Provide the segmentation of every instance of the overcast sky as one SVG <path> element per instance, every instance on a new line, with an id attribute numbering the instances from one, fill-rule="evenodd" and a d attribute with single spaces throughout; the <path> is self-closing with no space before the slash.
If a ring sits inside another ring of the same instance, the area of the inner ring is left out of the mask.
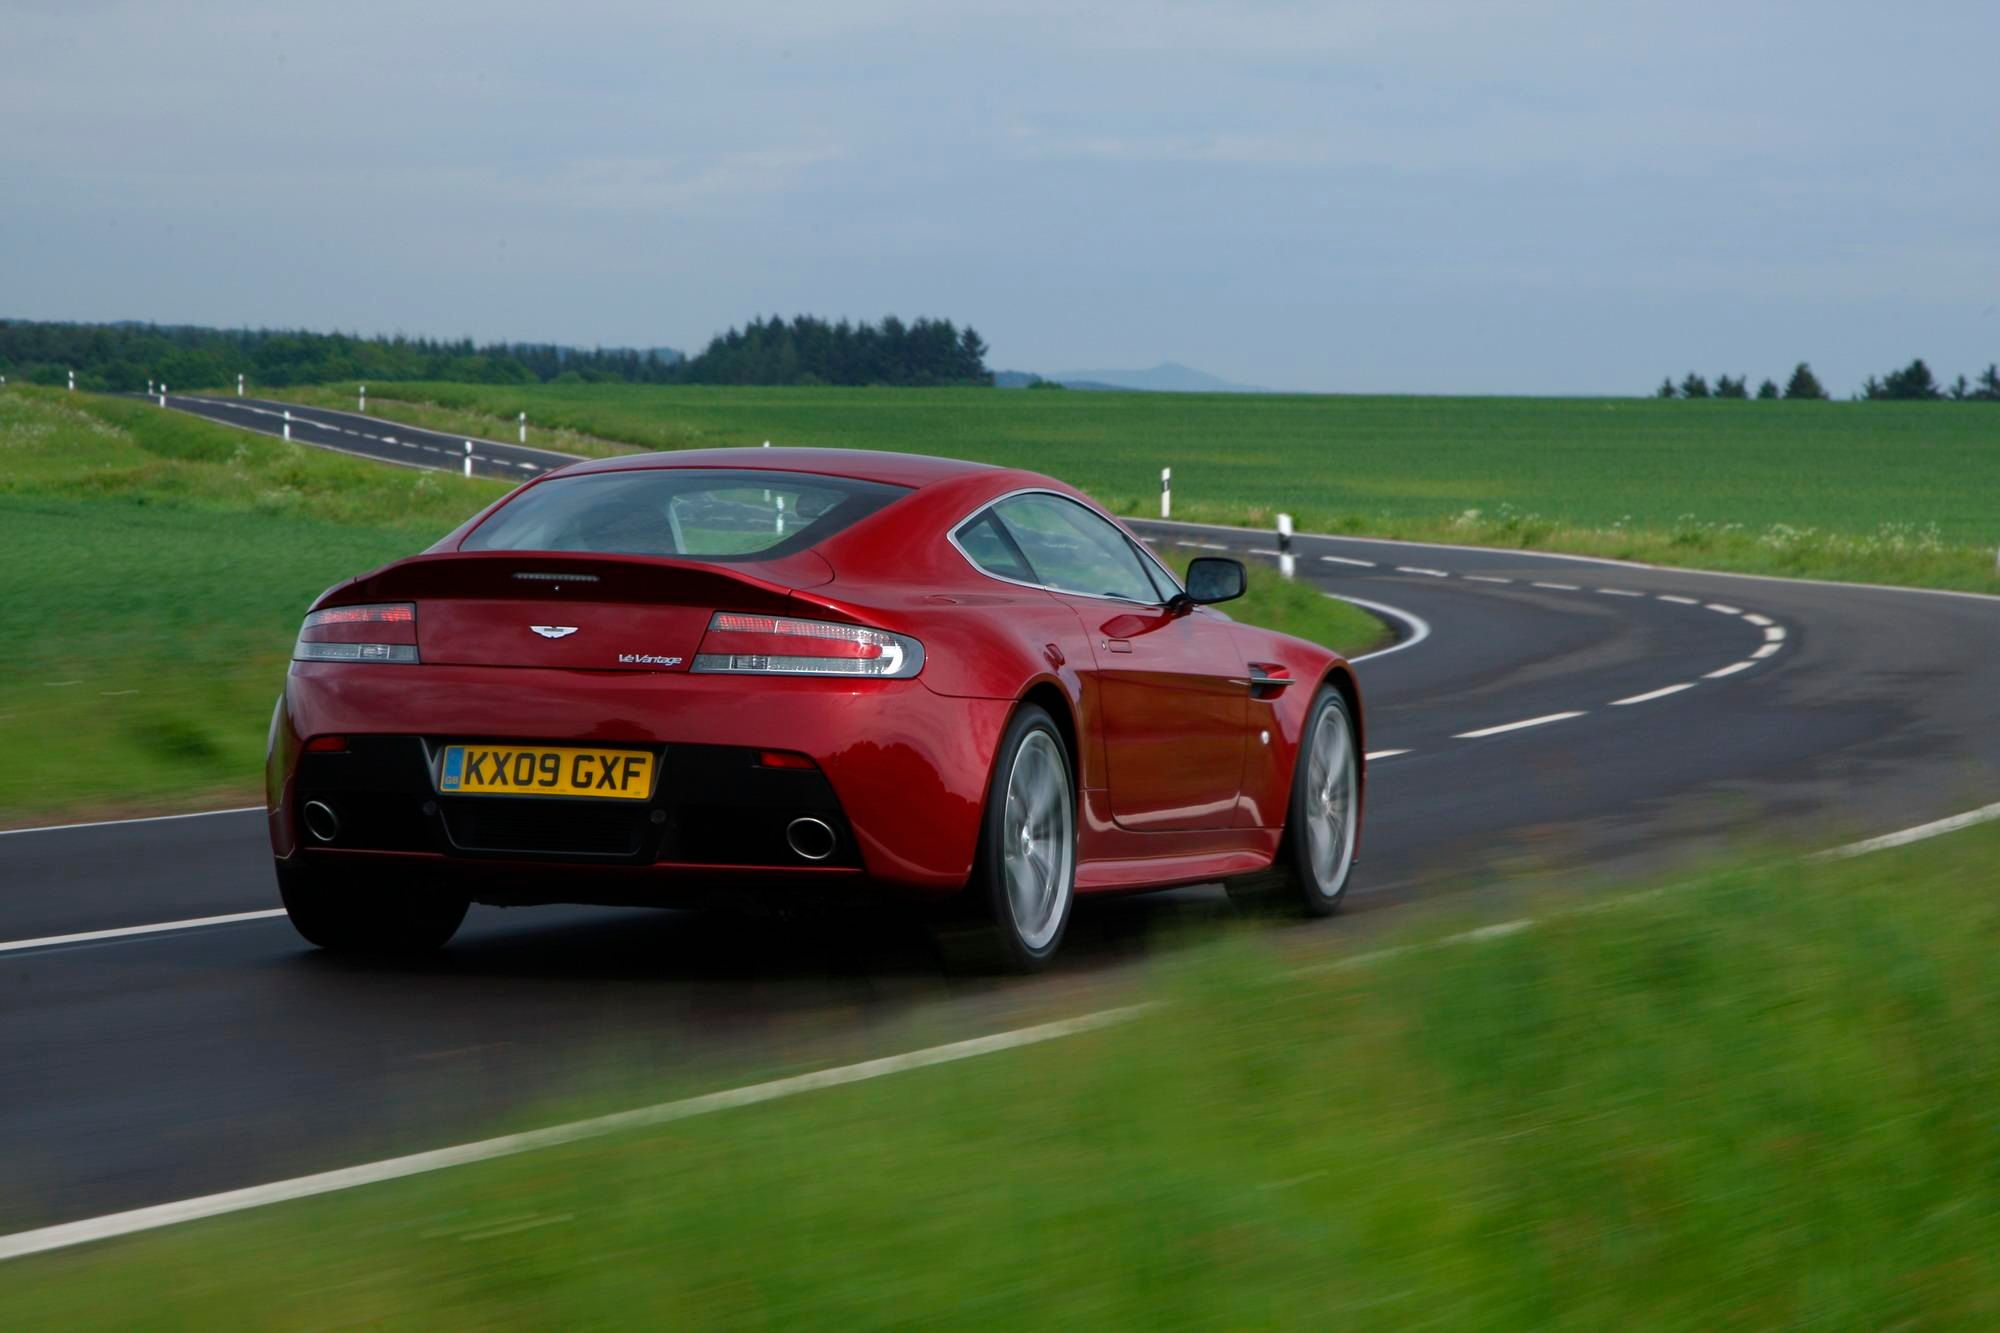
<path id="1" fill-rule="evenodd" d="M 2000 3 L 1956 3 L 1321 3 L 983 5 L 820 0 L 810 3 L 358 2 L 0 0 L 0 316 L 291 326 L 694 349 L 756 312 L 946 316 L 981 329 L 996 367 L 1049 371 L 1181 361 L 1243 382 L 1326 391 L 1643 393 L 1668 370 L 1777 376 L 1808 358 L 1836 392 L 1919 354 L 1946 377 L 2000 358 Z"/>

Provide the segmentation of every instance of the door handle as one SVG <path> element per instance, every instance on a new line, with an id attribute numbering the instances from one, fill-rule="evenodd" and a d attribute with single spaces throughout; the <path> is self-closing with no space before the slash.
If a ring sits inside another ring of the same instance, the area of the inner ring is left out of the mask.
<path id="1" fill-rule="evenodd" d="M 1133 651 L 1129 639 L 1112 639 L 1108 638 L 1101 641 L 1101 645 L 1105 650 L 1115 653 L 1129 653 Z"/>

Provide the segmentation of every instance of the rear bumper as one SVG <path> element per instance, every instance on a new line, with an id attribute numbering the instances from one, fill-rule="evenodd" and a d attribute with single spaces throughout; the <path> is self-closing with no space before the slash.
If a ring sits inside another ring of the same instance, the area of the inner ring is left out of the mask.
<path id="1" fill-rule="evenodd" d="M 275 856 L 423 864 L 476 885 L 482 868 L 498 901 L 641 901 L 687 881 L 824 883 L 862 878 L 928 892 L 955 891 L 969 875 L 992 755 L 1012 704 L 1003 700 L 943 698 L 916 681 L 860 681 L 464 667 L 293 663 L 273 723 L 266 781 L 271 843 Z M 541 798 L 447 797 L 436 792 L 428 756 L 455 739 L 646 747 L 661 755 L 659 786 L 647 803 Z M 822 863 L 807 862 L 787 849 L 782 828 L 799 814 L 821 818 L 837 831 L 836 851 Z M 341 811 L 342 836 L 325 843 L 305 833 L 299 811 L 316 798 Z M 761 769 L 753 757 L 759 748 L 804 753 L 819 771 Z M 321 735 L 347 738 L 345 753 L 303 753 L 304 742 Z"/>

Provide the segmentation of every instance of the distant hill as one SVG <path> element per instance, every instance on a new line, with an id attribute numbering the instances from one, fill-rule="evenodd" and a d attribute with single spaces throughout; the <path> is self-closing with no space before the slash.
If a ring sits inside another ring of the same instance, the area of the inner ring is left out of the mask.
<path id="1" fill-rule="evenodd" d="M 1163 362 L 1149 369 L 1086 369 L 1061 372 L 1050 377 L 1072 388 L 1118 389 L 1159 392 L 1266 393 L 1274 391 L 1265 388 L 1240 384 L 1173 362 Z"/>

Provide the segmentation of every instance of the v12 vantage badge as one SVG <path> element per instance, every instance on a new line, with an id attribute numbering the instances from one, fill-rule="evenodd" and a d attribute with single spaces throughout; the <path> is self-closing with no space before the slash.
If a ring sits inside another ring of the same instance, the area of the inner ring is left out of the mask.
<path id="1" fill-rule="evenodd" d="M 651 654 L 630 654 L 620 653 L 617 659 L 621 665 L 654 665 L 666 667 L 680 666 L 684 659 L 680 656 L 666 656 Z"/>

